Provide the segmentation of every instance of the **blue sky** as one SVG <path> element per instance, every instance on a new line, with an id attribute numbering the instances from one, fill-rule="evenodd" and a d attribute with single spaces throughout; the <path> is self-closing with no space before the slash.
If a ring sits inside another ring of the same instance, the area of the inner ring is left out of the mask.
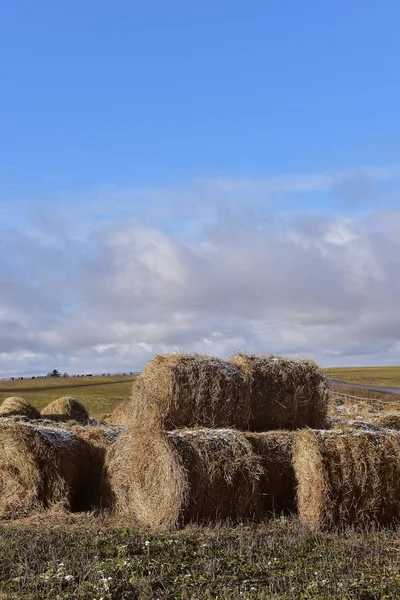
<path id="1" fill-rule="evenodd" d="M 377 267 L 373 273 L 364 273 L 365 281 L 379 277 L 379 268 L 389 282 L 398 272 L 384 269 L 395 249 L 400 199 L 400 81 L 398 74 L 400 5 L 394 2 L 238 1 L 58 2 L 4 0 L 0 10 L 0 228 L 3 235 L 0 275 L 3 287 L 15 290 L 0 297 L 0 327 L 13 341 L 0 347 L 0 374 L 46 369 L 51 361 L 58 368 L 137 366 L 156 351 L 181 347 L 224 354 L 243 348 L 312 354 L 325 363 L 397 362 L 397 330 L 390 335 L 383 324 L 367 336 L 364 325 L 372 315 L 357 303 L 353 304 L 361 326 L 341 347 L 327 321 L 342 317 L 358 296 L 371 309 L 372 299 L 342 279 L 334 283 L 344 296 L 334 307 L 326 297 L 321 305 L 320 332 L 283 342 L 285 322 L 295 331 L 314 309 L 315 292 L 295 311 L 290 300 L 291 269 L 279 280 L 287 265 L 296 263 L 293 239 L 303 248 L 305 273 L 322 267 L 317 261 L 341 262 L 335 273 Z M 246 296 L 225 315 L 227 331 L 220 331 L 216 296 L 200 307 L 181 304 L 190 283 L 185 274 L 199 268 L 199 280 L 211 280 L 210 247 L 232 277 L 220 294 L 234 284 Z M 269 286 L 278 287 L 283 314 L 270 302 L 256 317 L 258 332 L 277 321 L 279 337 L 247 339 L 250 318 L 243 304 L 256 305 Z M 84 283 L 98 278 L 111 265 L 104 278 L 120 276 L 119 293 L 108 297 L 106 305 L 91 296 Z M 245 268 L 230 271 L 225 262 L 233 251 L 223 244 L 241 238 L 250 270 L 254 264 L 254 281 L 246 278 Z M 286 265 L 259 260 L 260 249 L 251 245 L 255 238 L 265 251 L 284 252 Z M 60 269 L 56 292 L 44 272 L 57 259 Z M 58 339 L 79 324 L 82 334 L 75 343 Z M 82 323 L 88 321 L 90 299 L 94 319 L 86 336 Z M 331 354 L 324 355 L 321 339 L 332 340 Z M 18 301 L 29 296 L 38 304 L 29 309 Z M 181 292 L 173 302 L 171 290 L 178 280 Z M 330 256 L 324 244 L 333 245 L 341 256 Z M 160 326 L 160 315 L 168 308 L 170 319 Z M 124 344 L 142 350 L 122 355 Z M 157 276 L 166 284 L 160 301 Z M 269 276 L 261 289 L 254 289 L 254 282 Z M 118 313 L 131 294 L 131 309 Z M 12 334 L 16 322 L 22 327 L 20 337 Z M 116 355 L 100 350 L 112 344 Z M 129 288 L 131 276 L 141 292 Z M 45 314 L 49 315 L 48 331 L 44 331 Z M 144 316 L 143 303 L 153 308 Z M 202 328 L 193 327 L 206 315 Z M 278 246 L 267 246 L 273 236 Z"/>

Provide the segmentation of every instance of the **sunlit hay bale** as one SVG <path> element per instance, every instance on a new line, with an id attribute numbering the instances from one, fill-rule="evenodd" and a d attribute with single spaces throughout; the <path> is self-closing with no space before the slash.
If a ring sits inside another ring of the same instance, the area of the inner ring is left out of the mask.
<path id="1" fill-rule="evenodd" d="M 262 519 L 262 492 L 260 482 L 262 475 L 262 462 L 242 432 L 226 429 L 213 429 L 181 430 L 156 434 L 150 431 L 129 429 L 122 433 L 107 453 L 105 475 L 108 488 L 109 507 L 138 526 L 153 529 L 168 529 L 184 525 L 189 522 L 213 522 L 224 520 L 232 522 Z"/>
<path id="2" fill-rule="evenodd" d="M 26 423 L 2 422 L 0 426 L 0 518 L 13 518 L 26 515 L 31 512 L 47 509 L 56 505 L 65 509 L 75 510 L 81 507 L 81 488 L 87 477 L 89 468 L 88 455 L 86 444 L 70 431 Z"/>
<path id="3" fill-rule="evenodd" d="M 252 355 L 238 354 L 230 359 L 231 364 L 238 368 L 245 384 L 246 394 L 250 399 L 251 417 L 249 429 L 253 431 L 264 431 L 276 429 L 283 429 L 292 430 L 307 427 L 320 428 L 325 427 L 329 392 L 326 378 L 322 371 L 314 361 L 306 359 L 292 360 L 283 357 L 270 355 Z"/>
<path id="4" fill-rule="evenodd" d="M 132 419 L 132 414 L 133 410 L 132 401 L 122 401 L 115 407 L 110 416 L 106 418 L 107 423 L 115 425 L 128 425 Z"/>
<path id="5" fill-rule="evenodd" d="M 400 434 L 394 431 L 382 430 L 373 432 L 360 430 L 354 431 L 319 431 L 305 430 L 297 434 L 294 449 L 294 466 L 297 482 L 298 511 L 302 521 L 311 526 L 324 529 L 341 529 L 347 526 L 364 527 L 374 525 L 389 525 L 398 523 L 400 514 Z"/>
<path id="6" fill-rule="evenodd" d="M 392 412 L 382 413 L 375 416 L 371 419 L 372 424 L 378 427 L 396 430 L 400 430 L 400 413 Z"/>
<path id="7" fill-rule="evenodd" d="M 37 419 L 41 417 L 40 412 L 27 401 L 20 397 L 9 397 L 5 399 L 0 407 L 0 417 L 20 416 L 24 416 L 30 419 Z"/>
<path id="8" fill-rule="evenodd" d="M 268 515 L 288 514 L 296 511 L 296 487 L 295 476 L 292 462 L 295 433 L 288 431 L 279 430 L 260 433 L 245 433 L 246 438 L 252 446 L 255 453 L 261 458 L 262 474 L 260 481 L 262 489 L 263 514 Z"/>
<path id="9" fill-rule="evenodd" d="M 85 407 L 76 399 L 72 397 L 60 397 L 52 402 L 41 410 L 41 416 L 47 419 L 58 421 L 67 421 L 71 420 L 82 423 L 87 423 L 89 419 L 89 414 Z"/>
<path id="10" fill-rule="evenodd" d="M 243 379 L 235 366 L 217 358 L 196 354 L 172 354 L 168 355 L 159 355 L 152 359 L 144 371 L 138 376 L 133 387 L 132 417 L 131 421 L 135 427 L 146 428 L 157 426 L 164 430 L 186 427 L 234 427 L 244 430 L 248 429 L 250 418 L 250 408 Z"/>
<path id="11" fill-rule="evenodd" d="M 78 438 L 84 441 L 87 461 L 86 468 L 86 475 L 83 479 L 79 495 L 79 505 L 76 510 L 89 510 L 102 508 L 103 504 L 102 489 L 103 491 L 102 480 L 106 453 L 109 447 L 114 443 L 121 431 L 121 428 L 117 426 L 88 426 L 76 425 L 71 427 L 71 430 Z"/>

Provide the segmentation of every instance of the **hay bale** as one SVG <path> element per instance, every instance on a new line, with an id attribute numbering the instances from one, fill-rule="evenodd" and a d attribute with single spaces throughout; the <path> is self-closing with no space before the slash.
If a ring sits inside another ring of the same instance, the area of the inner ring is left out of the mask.
<path id="1" fill-rule="evenodd" d="M 76 399 L 72 397 L 60 397 L 42 409 L 41 416 L 54 421 L 66 421 L 73 420 L 82 423 L 87 423 L 89 419 L 89 414 L 85 407 Z"/>
<path id="2" fill-rule="evenodd" d="M 389 525 L 398 523 L 400 515 L 400 434 L 394 431 L 382 430 L 373 432 L 367 431 L 318 431 L 307 430 L 297 433 L 293 461 L 298 487 L 297 494 L 300 519 L 305 523 L 314 527 L 325 529 L 341 529 L 349 525 L 359 527 L 374 525 Z"/>
<path id="3" fill-rule="evenodd" d="M 107 480 L 109 505 L 116 513 L 128 518 L 139 526 L 154 529 L 167 529 L 191 522 L 205 522 L 223 520 L 235 521 L 260 520 L 263 515 L 261 480 L 263 471 L 261 457 L 254 452 L 244 433 L 227 429 L 213 429 L 181 430 L 156 434 L 150 431 L 129 429 L 122 433 L 107 453 L 105 475 Z"/>
<path id="4" fill-rule="evenodd" d="M 0 407 L 0 417 L 20 416 L 24 416 L 30 419 L 40 419 L 40 412 L 27 401 L 20 397 L 7 397 L 4 401 Z"/>
<path id="5" fill-rule="evenodd" d="M 133 409 L 132 401 L 122 401 L 115 407 L 110 416 L 106 418 L 107 423 L 115 425 L 128 425 L 132 419 L 132 415 Z"/>
<path id="6" fill-rule="evenodd" d="M 392 412 L 386 412 L 380 414 L 373 417 L 372 422 L 376 427 L 386 428 L 396 430 L 400 430 L 400 413 Z"/>
<path id="7" fill-rule="evenodd" d="M 264 431 L 278 429 L 294 430 L 305 427 L 320 428 L 325 427 L 327 416 L 329 391 L 326 378 L 322 371 L 314 361 L 306 359 L 292 360 L 283 357 L 271 355 L 252 355 L 238 354 L 230 359 L 230 363 L 240 371 L 249 397 L 251 416 L 249 427 L 250 431 Z"/>
<path id="8" fill-rule="evenodd" d="M 90 466 L 86 444 L 70 431 L 13 421 L 2 421 L 0 425 L 0 518 L 14 518 L 25 515 L 33 511 L 44 510 L 56 505 L 72 510 L 80 510 L 86 507 L 82 505 L 81 490 L 87 478 Z"/>
<path id="9" fill-rule="evenodd" d="M 156 426 L 164 430 L 186 427 L 234 427 L 244 430 L 248 429 L 250 418 L 250 408 L 243 379 L 235 366 L 214 357 L 196 354 L 172 354 L 155 356 L 134 383 L 131 421 L 136 427 L 148 428 Z"/>
<path id="10" fill-rule="evenodd" d="M 296 487 L 295 476 L 292 462 L 293 448 L 295 436 L 294 432 L 280 430 L 261 433 L 245 433 L 246 438 L 250 443 L 255 453 L 261 458 L 262 474 L 260 480 L 264 515 L 271 515 L 288 514 L 296 511 Z"/>

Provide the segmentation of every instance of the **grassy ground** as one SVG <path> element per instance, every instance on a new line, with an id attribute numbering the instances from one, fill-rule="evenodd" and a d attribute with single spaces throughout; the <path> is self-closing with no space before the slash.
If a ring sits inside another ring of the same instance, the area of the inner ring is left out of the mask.
<path id="1" fill-rule="evenodd" d="M 22 396 L 40 410 L 50 402 L 61 396 L 73 396 L 83 403 L 92 417 L 99 418 L 111 413 L 114 407 L 120 402 L 130 397 L 132 385 L 135 376 L 121 376 L 117 377 L 85 377 L 30 379 L 0 382 L 0 402 L 8 396 Z"/>
<path id="2" fill-rule="evenodd" d="M 118 529 L 78 524 L 68 527 L 9 525 L 0 527 L 0 587 L 4 598 L 47 599 L 133 600 L 179 599 L 186 600 L 219 599 L 273 599 L 277 600 L 312 599 L 352 599 L 367 600 L 400 598 L 399 535 L 388 530 L 361 534 L 353 531 L 345 534 L 322 534 L 305 529 L 295 520 L 277 520 L 264 525 L 217 528 L 191 528 L 178 533 L 154 535 L 136 532 L 126 528 Z"/>
<path id="3" fill-rule="evenodd" d="M 323 369 L 329 378 L 350 383 L 361 384 L 376 386 L 396 388 L 400 388 L 400 366 L 396 366 L 392 367 L 369 367 L 347 368 L 335 368 Z"/>

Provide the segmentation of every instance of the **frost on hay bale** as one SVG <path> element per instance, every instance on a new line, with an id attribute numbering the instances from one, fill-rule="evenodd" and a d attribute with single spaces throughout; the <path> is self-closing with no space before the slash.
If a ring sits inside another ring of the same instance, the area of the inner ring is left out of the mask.
<path id="1" fill-rule="evenodd" d="M 132 417 L 133 408 L 132 401 L 122 401 L 116 406 L 109 417 L 107 417 L 106 421 L 111 424 L 118 425 L 127 425 L 131 421 Z"/>
<path id="2" fill-rule="evenodd" d="M 340 529 L 347 526 L 360 526 L 397 524 L 400 516 L 400 434 L 394 431 L 382 430 L 373 432 L 365 431 L 319 431 L 305 430 L 297 434 L 294 450 L 294 466 L 298 487 L 297 494 L 300 519 L 306 524 L 324 529 Z"/>
<path id="3" fill-rule="evenodd" d="M 48 405 L 41 411 L 41 415 L 47 419 L 58 421 L 64 421 L 73 420 L 82 423 L 87 423 L 89 419 L 89 414 L 85 407 L 76 399 L 72 397 L 60 397 Z"/>
<path id="4" fill-rule="evenodd" d="M 109 505 L 115 512 L 128 518 L 138 526 L 154 529 L 169 529 L 190 522 L 207 522 L 223 520 L 236 521 L 259 520 L 263 517 L 262 482 L 263 470 L 261 457 L 255 452 L 244 433 L 227 429 L 184 429 L 165 433 L 126 429 L 107 453 L 105 475 L 107 479 Z"/>
<path id="5" fill-rule="evenodd" d="M 328 407 L 328 388 L 327 381 L 322 371 L 314 361 L 306 359 L 292 360 L 283 357 L 271 355 L 254 355 L 238 354 L 230 359 L 230 363 L 240 370 L 250 401 L 251 412 L 250 431 L 264 431 L 276 429 L 300 429 L 304 427 L 321 428 L 325 427 Z"/>
<path id="6" fill-rule="evenodd" d="M 72 510 L 88 510 L 82 491 L 86 484 L 91 465 L 89 459 L 87 444 L 71 431 L 22 422 L 4 421 L 0 423 L 0 518 L 13 518 L 26 515 L 31 512 L 46 509 L 55 505 Z"/>
<path id="7" fill-rule="evenodd" d="M 0 407 L 0 417 L 19 416 L 17 415 L 24 416 L 30 419 L 40 419 L 40 412 L 27 401 L 20 397 L 7 397 L 4 401 Z"/>
<path id="8" fill-rule="evenodd" d="M 288 514 L 296 511 L 296 487 L 294 471 L 292 461 L 294 438 L 295 432 L 278 430 L 261 433 L 245 433 L 246 438 L 251 444 L 255 453 L 261 457 L 263 473 L 260 482 L 262 486 L 262 492 L 263 512 L 266 514 Z"/>
<path id="9" fill-rule="evenodd" d="M 195 354 L 172 354 L 155 356 L 144 370 L 138 377 L 133 386 L 132 421 L 136 427 L 148 428 L 152 425 L 156 425 L 165 430 L 186 427 L 234 427 L 244 430 L 248 429 L 250 418 L 250 408 L 243 380 L 236 367 L 222 360 L 210 356 Z"/>

